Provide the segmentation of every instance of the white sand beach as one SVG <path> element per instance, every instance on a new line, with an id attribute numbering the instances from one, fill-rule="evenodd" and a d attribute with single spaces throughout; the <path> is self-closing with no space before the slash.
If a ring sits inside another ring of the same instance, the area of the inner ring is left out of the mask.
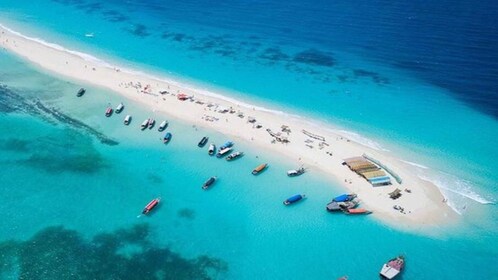
<path id="1" fill-rule="evenodd" d="M 319 124 L 313 125 L 313 120 L 278 114 L 229 99 L 222 99 L 189 85 L 182 85 L 177 82 L 123 69 L 117 66 L 108 65 L 64 50 L 51 47 L 16 33 L 4 27 L 0 27 L 0 40 L 2 48 L 23 58 L 49 71 L 73 80 L 91 84 L 112 90 L 152 110 L 181 119 L 188 123 L 212 129 L 227 135 L 235 141 L 245 141 L 256 147 L 275 151 L 294 162 L 296 167 L 303 165 L 309 170 L 320 170 L 344 188 L 344 192 L 352 192 L 357 194 L 362 203 L 361 207 L 373 211 L 372 217 L 388 224 L 402 229 L 417 230 L 437 225 L 454 223 L 458 216 L 444 201 L 444 197 L 435 185 L 421 179 L 413 171 L 413 166 L 402 161 L 389 152 L 375 150 L 355 142 L 332 128 L 328 129 Z M 342 165 L 344 159 L 363 155 L 367 154 L 380 161 L 398 174 L 404 181 L 400 185 L 392 178 L 393 185 L 374 187 L 366 180 L 353 172 L 346 166 Z M 393 201 L 388 194 L 397 188 L 402 189 L 402 196 Z M 404 208 L 404 213 L 393 209 L 394 204 Z M 304 131 L 320 136 L 321 140 L 308 136 Z M 187 99 L 182 101 L 178 98 L 179 94 L 184 94 Z M 254 118 L 254 122 L 249 122 L 249 117 Z M 330 199 L 335 195 L 331 192 Z M 410 193 L 404 190 L 409 189 Z"/>

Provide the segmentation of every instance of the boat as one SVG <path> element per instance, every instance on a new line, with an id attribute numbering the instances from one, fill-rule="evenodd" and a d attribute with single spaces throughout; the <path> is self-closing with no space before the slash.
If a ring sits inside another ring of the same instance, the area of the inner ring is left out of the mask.
<path id="1" fill-rule="evenodd" d="M 226 148 L 222 149 L 221 147 L 216 155 L 217 158 L 219 158 L 223 157 L 233 149 L 230 147 Z"/>
<path id="2" fill-rule="evenodd" d="M 220 145 L 220 150 L 227 148 L 228 148 L 232 147 L 234 143 L 230 141 L 225 142 L 221 147 Z"/>
<path id="3" fill-rule="evenodd" d="M 362 208 L 350 208 L 352 209 L 348 209 L 344 210 L 344 213 L 348 214 L 361 215 L 371 214 L 373 212 Z"/>
<path id="4" fill-rule="evenodd" d="M 124 104 L 122 103 L 120 103 L 116 108 L 116 110 L 115 110 L 117 114 L 121 113 L 122 112 L 124 108 Z"/>
<path id="5" fill-rule="evenodd" d="M 148 120 L 148 128 L 151 129 L 153 128 L 155 124 L 155 120 L 151 118 Z"/>
<path id="6" fill-rule="evenodd" d="M 144 130 L 148 127 L 149 119 L 146 119 L 141 125 L 141 130 Z"/>
<path id="7" fill-rule="evenodd" d="M 242 152 L 236 152 L 234 153 L 233 153 L 227 156 L 226 159 L 227 161 L 231 161 L 243 156 L 245 154 Z"/>
<path id="8" fill-rule="evenodd" d="M 160 198 L 155 198 L 146 205 L 142 212 L 142 214 L 146 215 L 147 214 L 151 211 L 159 204 L 160 200 Z"/>
<path id="9" fill-rule="evenodd" d="M 358 196 L 355 194 L 343 194 L 341 195 L 336 197 L 331 201 L 340 202 L 350 201 L 356 198 Z"/>
<path id="10" fill-rule="evenodd" d="M 161 123 L 158 128 L 158 131 L 162 132 L 163 131 L 167 128 L 168 124 L 168 121 L 164 120 L 166 121 L 161 122 Z"/>
<path id="11" fill-rule="evenodd" d="M 399 256 L 397 257 L 389 260 L 388 262 L 384 264 L 380 272 L 380 274 L 381 278 L 386 279 L 393 279 L 404 269 L 405 261 L 404 256 Z"/>
<path id="12" fill-rule="evenodd" d="M 333 201 L 329 202 L 326 207 L 326 210 L 330 212 L 339 211 L 346 211 L 349 209 L 353 209 L 358 206 L 359 202 L 358 200 L 353 200 L 349 201 L 339 202 Z"/>
<path id="13" fill-rule="evenodd" d="M 169 132 L 167 132 L 163 138 L 163 142 L 164 144 L 169 143 L 170 139 L 171 141 L 172 134 Z"/>
<path id="14" fill-rule="evenodd" d="M 203 184 L 202 189 L 207 190 L 217 179 L 218 178 L 214 176 L 212 177 L 211 177 Z"/>
<path id="15" fill-rule="evenodd" d="M 305 173 L 305 168 L 301 167 L 301 168 L 293 170 L 291 170 L 287 171 L 287 176 L 292 177 L 300 176 L 301 175 Z"/>
<path id="16" fill-rule="evenodd" d="M 109 106 L 106 110 L 105 115 L 106 117 L 110 117 L 112 115 L 113 111 L 114 110 L 110 107 Z"/>
<path id="17" fill-rule="evenodd" d="M 208 154 L 212 156 L 213 155 L 216 153 L 216 148 L 215 144 L 211 143 L 208 150 Z"/>
<path id="18" fill-rule="evenodd" d="M 127 125 L 129 125 L 131 121 L 131 115 L 127 115 L 124 120 L 124 124 Z"/>
<path id="19" fill-rule="evenodd" d="M 80 88 L 77 93 L 76 95 L 78 96 L 76 97 L 80 97 L 84 95 L 86 91 L 86 89 L 84 88 Z"/>
<path id="20" fill-rule="evenodd" d="M 204 136 L 200 141 L 198 144 L 198 147 L 204 147 L 206 144 L 209 138 L 206 136 Z"/>
<path id="21" fill-rule="evenodd" d="M 289 205 L 297 202 L 307 197 L 303 194 L 297 194 L 287 199 L 282 203 L 285 205 Z"/>
<path id="22" fill-rule="evenodd" d="M 261 164 L 255 168 L 252 172 L 253 175 L 257 175 L 258 174 L 264 170 L 265 170 L 268 165 L 267 163 L 263 163 L 265 164 Z"/>

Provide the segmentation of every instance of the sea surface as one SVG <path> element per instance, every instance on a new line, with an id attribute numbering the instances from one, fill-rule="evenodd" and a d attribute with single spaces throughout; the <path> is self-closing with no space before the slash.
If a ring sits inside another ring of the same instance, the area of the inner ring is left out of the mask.
<path id="1" fill-rule="evenodd" d="M 245 157 L 230 163 L 212 158 L 195 144 L 205 135 L 220 145 L 226 137 L 134 105 L 117 94 L 56 76 L 1 50 L 0 55 L 0 177 L 0 279 L 176 279 L 333 279 L 346 274 L 352 279 L 375 279 L 383 262 L 398 254 L 406 255 L 408 264 L 402 279 L 472 279 L 478 270 L 481 279 L 498 279 L 498 247 L 497 171 L 498 107 L 498 39 L 497 32 L 498 4 L 492 1 L 469 2 L 363 1 L 250 1 L 213 2 L 209 1 L 20 1 L 0 0 L 0 23 L 23 34 L 76 52 L 85 58 L 170 78 L 263 108 L 303 116 L 319 124 L 326 123 L 364 145 L 390 153 L 411 164 L 419 176 L 435 183 L 461 218 L 457 225 L 435 227 L 430 234 L 397 231 L 370 217 L 349 217 L 325 213 L 324 206 L 333 196 L 344 191 L 316 170 L 298 178 L 286 178 L 285 170 L 296 167 L 296 163 L 282 162 L 277 154 L 263 154 L 246 143 L 236 143 L 236 148 L 247 153 Z M 171 121 L 172 143 L 163 146 L 156 130 L 139 132 L 138 123 L 150 116 Z M 161 206 L 150 217 L 137 217 L 144 205 L 154 197 L 162 197 Z M 282 200 L 296 193 L 306 193 L 309 199 L 291 207 L 283 207 Z M 106 118 L 103 114 L 108 103 L 115 107 L 120 101 L 128 105 L 122 114 Z M 210 191 L 201 191 L 200 185 L 213 174 L 221 178 Z M 271 168 L 256 178 L 249 171 L 264 160 Z M 129 127 L 124 126 L 121 119 L 130 112 L 135 117 Z M 79 100 L 73 94 L 83 85 L 89 92 Z"/>

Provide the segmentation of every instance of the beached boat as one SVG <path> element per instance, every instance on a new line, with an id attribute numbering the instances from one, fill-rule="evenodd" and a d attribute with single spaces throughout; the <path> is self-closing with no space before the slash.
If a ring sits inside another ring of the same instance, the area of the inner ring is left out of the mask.
<path id="1" fill-rule="evenodd" d="M 336 197 L 331 201 L 340 202 L 350 201 L 356 198 L 358 196 L 355 194 L 343 194 L 341 195 Z"/>
<path id="2" fill-rule="evenodd" d="M 209 138 L 206 136 L 204 136 L 200 141 L 198 144 L 198 147 L 204 147 L 208 141 Z"/>
<path id="3" fill-rule="evenodd" d="M 219 149 L 217 154 L 216 155 L 217 158 L 221 158 L 227 155 L 232 149 L 233 148 L 229 147 L 227 148 L 221 149 L 221 148 Z"/>
<path id="4" fill-rule="evenodd" d="M 172 137 L 172 134 L 169 132 L 167 132 L 163 138 L 163 142 L 164 144 L 169 143 Z"/>
<path id="5" fill-rule="evenodd" d="M 116 108 L 116 110 L 115 110 L 117 114 L 121 113 L 122 112 L 124 108 L 124 104 L 122 103 L 120 103 Z"/>
<path id="6" fill-rule="evenodd" d="M 167 127 L 169 123 L 167 122 L 169 121 L 164 120 L 166 121 L 161 122 L 161 123 L 158 128 L 159 133 L 160 132 L 164 131 Z"/>
<path id="7" fill-rule="evenodd" d="M 339 211 L 347 211 L 348 209 L 352 209 L 358 206 L 359 202 L 358 200 L 353 200 L 349 201 L 339 202 L 333 201 L 329 202 L 326 207 L 326 210 L 330 212 Z"/>
<path id="8" fill-rule="evenodd" d="M 210 144 L 208 151 L 208 154 L 212 156 L 213 155 L 216 153 L 216 148 L 215 144 L 211 143 L 213 144 Z"/>
<path id="9" fill-rule="evenodd" d="M 256 167 L 252 172 L 253 175 L 257 175 L 267 168 L 268 164 L 267 163 L 263 163 L 265 164 L 262 164 Z"/>
<path id="10" fill-rule="evenodd" d="M 297 169 L 287 171 L 287 176 L 292 177 L 300 176 L 301 175 L 305 173 L 305 168 L 302 167 Z"/>
<path id="11" fill-rule="evenodd" d="M 148 121 L 148 125 L 147 125 L 149 129 L 152 129 L 154 127 L 155 123 L 155 119 L 150 118 Z"/>
<path id="12" fill-rule="evenodd" d="M 307 197 L 303 194 L 297 194 L 287 199 L 282 203 L 285 205 L 289 205 L 297 202 L 302 200 L 303 199 Z"/>
<path id="13" fill-rule="evenodd" d="M 404 256 L 399 256 L 390 260 L 386 263 L 383 266 L 380 272 L 380 276 L 384 279 L 393 279 L 404 269 L 405 261 Z"/>
<path id="14" fill-rule="evenodd" d="M 114 110 L 110 107 L 109 106 L 106 110 L 105 115 L 106 117 L 110 117 L 112 115 L 113 111 Z"/>
<path id="15" fill-rule="evenodd" d="M 212 177 L 211 177 L 203 184 L 202 189 L 207 190 L 210 186 L 214 184 L 214 183 L 217 179 L 218 178 L 214 176 Z"/>
<path id="16" fill-rule="evenodd" d="M 86 89 L 82 88 L 80 88 L 77 93 L 77 95 L 76 93 L 77 97 L 80 97 L 84 95 L 86 91 Z"/>
<path id="17" fill-rule="evenodd" d="M 124 120 L 124 124 L 127 125 L 129 125 L 131 121 L 131 117 L 132 119 L 131 115 L 127 115 Z"/>
<path id="18" fill-rule="evenodd" d="M 220 150 L 227 148 L 229 148 L 233 146 L 235 144 L 231 141 L 229 141 L 225 142 L 221 147 L 220 145 Z"/>
<path id="19" fill-rule="evenodd" d="M 351 208 L 353 209 L 348 209 L 344 210 L 344 213 L 348 214 L 359 215 L 363 215 L 370 214 L 373 212 L 362 208 Z"/>
<path id="20" fill-rule="evenodd" d="M 144 120 L 144 121 L 141 125 L 141 130 L 144 130 L 148 127 L 149 119 L 148 119 Z"/>
<path id="21" fill-rule="evenodd" d="M 234 153 L 233 153 L 227 156 L 226 159 L 227 161 L 231 161 L 243 156 L 245 154 L 242 152 L 236 152 Z"/>
<path id="22" fill-rule="evenodd" d="M 146 205 L 142 212 L 142 214 L 146 215 L 147 214 L 151 211 L 159 204 L 160 200 L 160 198 L 155 198 Z"/>

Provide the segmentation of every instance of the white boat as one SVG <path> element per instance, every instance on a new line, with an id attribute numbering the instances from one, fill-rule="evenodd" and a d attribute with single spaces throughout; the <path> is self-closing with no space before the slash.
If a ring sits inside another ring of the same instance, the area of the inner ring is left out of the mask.
<path id="1" fill-rule="evenodd" d="M 130 125 L 129 124 L 131 121 L 131 115 L 127 115 L 124 120 L 124 124 L 126 125 Z"/>
<path id="2" fill-rule="evenodd" d="M 386 263 L 383 266 L 380 272 L 380 276 L 384 279 L 394 279 L 403 270 L 405 263 L 404 257 L 403 256 L 399 256 L 390 260 Z"/>
<path id="3" fill-rule="evenodd" d="M 158 128 L 158 132 L 159 130 L 160 132 L 165 130 L 168 125 L 168 121 L 164 120 L 166 121 L 161 122 L 161 123 Z"/>
<path id="4" fill-rule="evenodd" d="M 231 154 L 227 157 L 226 158 L 227 161 L 231 161 L 243 156 L 245 154 L 242 152 L 236 152 Z"/>
<path id="5" fill-rule="evenodd" d="M 232 149 L 231 147 L 227 147 L 229 148 L 220 149 L 217 154 L 216 157 L 220 158 L 224 156 L 229 153 Z"/>
<path id="6" fill-rule="evenodd" d="M 149 118 L 148 124 L 148 128 L 151 129 L 154 127 L 155 123 L 155 119 Z"/>
<path id="7" fill-rule="evenodd" d="M 124 107 L 123 103 L 121 103 L 116 107 L 115 112 L 119 114 L 120 113 L 121 113 L 124 108 Z"/>
<path id="8" fill-rule="evenodd" d="M 293 170 L 291 170 L 287 171 L 287 176 L 291 177 L 295 177 L 301 175 L 305 173 L 305 168 L 301 167 L 301 168 Z"/>
<path id="9" fill-rule="evenodd" d="M 211 143 L 208 150 L 208 154 L 211 156 L 215 154 L 216 150 L 216 148 L 215 144 Z"/>
<path id="10" fill-rule="evenodd" d="M 149 121 L 149 119 L 146 119 L 141 125 L 141 129 L 144 130 L 148 127 Z"/>

